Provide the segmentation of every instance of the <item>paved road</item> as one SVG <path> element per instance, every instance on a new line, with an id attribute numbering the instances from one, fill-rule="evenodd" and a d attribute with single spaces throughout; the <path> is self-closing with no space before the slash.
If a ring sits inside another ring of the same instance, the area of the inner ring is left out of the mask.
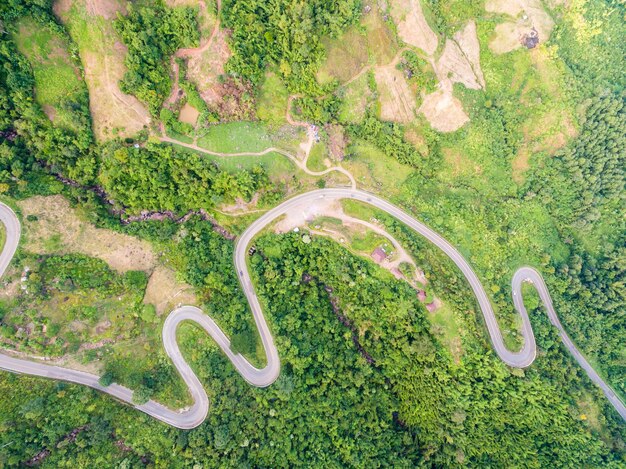
<path id="1" fill-rule="evenodd" d="M 204 421 L 209 409 L 209 401 L 203 386 L 181 355 L 175 335 L 178 324 L 183 321 L 193 321 L 209 333 L 228 357 L 245 380 L 252 385 L 263 387 L 270 385 L 278 378 L 280 371 L 280 358 L 254 289 L 246 264 L 247 248 L 255 236 L 267 225 L 296 206 L 315 203 L 319 199 L 335 200 L 350 199 L 361 201 L 381 209 L 401 221 L 437 246 L 457 265 L 468 281 L 476 297 L 482 313 L 495 351 L 504 362 L 513 367 L 526 367 L 532 364 L 536 356 L 536 346 L 530 322 L 522 301 L 522 283 L 526 281 L 534 284 L 547 310 L 551 322 L 559 331 L 562 341 L 593 382 L 598 385 L 621 416 L 626 420 L 626 408 L 607 384 L 602 380 L 576 348 L 565 332 L 553 308 L 550 296 L 541 275 L 531 267 L 523 267 L 516 272 L 512 281 L 513 302 L 522 319 L 522 334 L 524 338 L 524 347 L 518 352 L 512 352 L 506 349 L 493 309 L 482 285 L 472 268 L 458 251 L 441 236 L 400 209 L 385 200 L 363 191 L 351 189 L 321 189 L 297 196 L 269 211 L 253 222 L 237 241 L 234 260 L 238 277 L 248 301 L 266 353 L 267 365 L 260 369 L 253 366 L 242 355 L 233 353 L 230 348 L 230 342 L 214 321 L 197 308 L 185 306 L 172 311 L 165 321 L 162 332 L 164 347 L 189 389 L 194 403 L 190 408 L 174 411 L 152 401 L 134 407 L 162 421 L 179 428 L 187 429 L 194 428 Z M 0 354 L 0 368 L 14 372 L 63 380 L 86 385 L 104 392 L 132 405 L 132 391 L 115 383 L 105 388 L 98 383 L 98 377 L 91 374 L 19 359 Z M 4 272 L 16 250 L 20 234 L 20 226 L 16 216 L 7 206 L 0 204 L 0 220 L 7 228 L 7 242 L 0 256 L 0 277 Z"/>

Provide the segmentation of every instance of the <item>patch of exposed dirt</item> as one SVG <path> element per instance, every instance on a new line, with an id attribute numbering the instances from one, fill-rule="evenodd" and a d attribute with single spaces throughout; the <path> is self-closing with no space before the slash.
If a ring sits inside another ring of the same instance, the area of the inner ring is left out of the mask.
<path id="1" fill-rule="evenodd" d="M 180 305 L 198 305 L 197 299 L 191 286 L 177 280 L 175 272 L 167 267 L 159 266 L 154 271 L 150 277 L 143 300 L 144 304 L 154 304 L 158 315 L 167 313 Z"/>
<path id="2" fill-rule="evenodd" d="M 329 138 L 329 142 L 328 146 L 330 155 L 335 161 L 342 161 L 345 155 L 345 151 L 348 143 L 343 126 L 331 124 L 326 124 L 323 129 L 327 132 Z"/>
<path id="3" fill-rule="evenodd" d="M 428 24 L 422 10 L 421 5 L 419 0 L 391 0 L 391 14 L 396 24 L 399 37 L 406 43 L 424 50 L 429 55 L 433 55 L 437 48 L 438 44 L 438 38 Z"/>
<path id="4" fill-rule="evenodd" d="M 195 126 L 197 122 L 199 115 L 199 111 L 188 103 L 184 103 L 186 104 L 181 108 L 178 119 L 182 122 L 187 123 Z"/>
<path id="5" fill-rule="evenodd" d="M 381 106 L 380 116 L 382 120 L 407 123 L 412 121 L 415 117 L 415 110 L 417 106 L 414 94 L 411 90 L 402 71 L 396 69 L 394 64 L 389 66 L 377 67 L 375 70 L 375 76 L 377 87 L 379 91 L 379 98 Z"/>
<path id="6" fill-rule="evenodd" d="M 24 238 L 24 248 L 31 252 L 39 254 L 62 254 L 76 252 L 102 259 L 109 264 L 112 269 L 121 272 L 132 270 L 152 271 L 156 263 L 156 256 L 148 242 L 109 230 L 97 228 L 90 224 L 81 220 L 75 210 L 64 197 L 58 195 L 49 197 L 36 196 L 17 202 L 23 214 L 23 227 L 26 234 Z M 28 215 L 33 215 L 37 217 L 36 221 L 27 220 Z"/>
<path id="7" fill-rule="evenodd" d="M 126 71 L 124 61 L 127 51 L 113 28 L 112 21 L 118 13 L 124 14 L 126 10 L 125 3 L 119 0 L 64 0 L 55 4 L 55 13 L 67 27 L 70 34 L 78 46 L 85 73 L 85 79 L 89 91 L 90 109 L 95 134 L 98 140 L 105 140 L 118 135 L 122 137 L 134 135 L 150 123 L 149 113 L 142 103 L 133 96 L 122 93 L 119 88 L 119 83 Z M 78 14 L 85 18 L 92 35 L 86 38 Z M 72 7 L 79 11 L 74 13 Z"/>
<path id="8" fill-rule="evenodd" d="M 424 96 L 422 104 L 419 109 L 424 115 L 434 129 L 443 132 L 451 132 L 457 130 L 470 120 L 465 112 L 461 103 L 457 98 L 453 96 L 451 88 L 445 89 L 442 88 L 430 94 Z"/>
<path id="9" fill-rule="evenodd" d="M 218 28 L 208 48 L 201 53 L 188 58 L 187 65 L 187 78 L 193 82 L 197 87 L 203 99 L 210 105 L 216 107 L 222 100 L 222 93 L 215 89 L 220 85 L 220 78 L 225 72 L 225 65 L 232 54 L 231 54 L 227 41 L 227 32 Z"/>
<path id="10" fill-rule="evenodd" d="M 532 47 L 548 40 L 554 26 L 554 22 L 548 13 L 544 10 L 541 0 L 486 0 L 485 6 L 486 12 L 504 14 L 513 18 L 500 24 L 495 27 L 495 36 L 489 44 L 490 49 L 497 54 L 506 53 L 523 46 Z"/>
<path id="11" fill-rule="evenodd" d="M 435 71 L 440 81 L 450 80 L 456 83 L 460 83 L 470 89 L 484 89 L 485 83 L 482 71 L 480 65 L 480 48 L 477 35 L 475 22 L 471 21 L 464 28 L 456 33 L 453 38 L 447 40 L 442 54 L 435 64 Z"/>

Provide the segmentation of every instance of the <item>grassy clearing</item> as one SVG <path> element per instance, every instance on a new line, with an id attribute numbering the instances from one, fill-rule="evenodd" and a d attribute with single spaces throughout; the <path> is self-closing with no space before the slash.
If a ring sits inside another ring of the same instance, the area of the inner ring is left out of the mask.
<path id="1" fill-rule="evenodd" d="M 46 197 L 38 196 L 17 202 L 23 214 L 23 228 L 26 234 L 23 249 L 38 254 L 62 254 L 76 252 L 104 260 L 110 267 L 119 272 L 134 270 L 151 271 L 156 263 L 156 255 L 148 242 L 109 230 L 97 228 L 81 219 L 80 213 L 75 209 L 71 208 L 68 201 L 59 195 Z"/>
<path id="2" fill-rule="evenodd" d="M 96 138 L 101 141 L 117 136 L 124 137 L 133 135 L 149 124 L 149 114 L 145 107 L 135 97 L 122 93 L 119 88 L 119 83 L 126 70 L 124 63 L 126 48 L 118 46 L 122 43 L 113 26 L 113 21 L 116 17 L 117 11 L 124 15 L 125 7 L 123 0 L 100 0 L 96 2 L 87 2 L 87 0 L 73 0 L 55 3 L 55 12 L 66 27 L 73 40 L 77 45 L 85 72 L 85 79 L 89 92 L 89 105 Z"/>
<path id="3" fill-rule="evenodd" d="M 461 328 L 456 318 L 454 310 L 446 303 L 443 303 L 442 306 L 432 313 L 427 313 L 426 316 L 432 324 L 431 330 L 439 339 L 451 354 L 455 362 L 459 363 L 463 353 L 461 339 Z"/>
<path id="4" fill-rule="evenodd" d="M 348 152 L 351 156 L 343 162 L 344 166 L 353 174 L 359 184 L 367 190 L 384 190 L 393 193 L 400 191 L 401 187 L 413 170 L 408 166 L 400 164 L 394 159 L 386 155 L 375 147 L 365 142 L 357 141 L 354 145 L 350 147 Z"/>
<path id="5" fill-rule="evenodd" d="M 300 143 L 304 140 L 304 132 L 301 128 L 297 128 L 287 125 L 274 129 L 269 128 L 264 122 L 248 122 L 244 121 L 219 124 L 210 126 L 204 135 L 197 140 L 197 145 L 208 150 L 221 153 L 257 153 L 272 147 L 277 147 L 294 153 L 298 151 Z"/>
<path id="6" fill-rule="evenodd" d="M 356 28 L 350 28 L 347 32 L 335 39 L 322 39 L 326 52 L 326 60 L 320 68 L 317 75 L 318 81 L 322 84 L 330 83 L 334 78 L 341 82 L 347 81 L 359 72 L 368 62 L 368 48 L 366 36 Z"/>
<path id="7" fill-rule="evenodd" d="M 269 72 L 266 76 L 263 84 L 261 88 L 259 97 L 257 103 L 257 116 L 263 121 L 274 127 L 283 125 L 287 123 L 286 118 L 286 113 L 289 93 L 279 76 L 273 72 Z"/>
<path id="8" fill-rule="evenodd" d="M 359 123 L 363 120 L 368 103 L 373 98 L 373 94 L 369 86 L 369 75 L 365 73 L 342 89 L 343 97 L 339 113 L 339 121 L 346 123 Z"/>
<path id="9" fill-rule="evenodd" d="M 234 122 L 215 125 L 210 127 L 205 135 L 198 139 L 198 146 L 212 151 L 226 153 L 249 152 L 259 152 L 264 150 L 273 144 L 270 134 L 267 128 L 264 124 L 256 122 Z"/>
<path id="10" fill-rule="evenodd" d="M 21 18 L 18 23 L 18 33 L 15 39 L 20 52 L 25 55 L 31 64 L 35 81 L 35 99 L 42 107 L 44 111 L 56 126 L 80 131 L 80 127 L 76 122 L 73 113 L 67 108 L 78 103 L 86 103 L 87 92 L 81 77 L 81 71 L 72 63 L 69 53 L 70 44 L 64 37 L 42 26 L 30 18 Z"/>
<path id="11" fill-rule="evenodd" d="M 377 65 L 383 65 L 389 63 L 396 54 L 398 50 L 398 46 L 395 34 L 390 27 L 384 20 L 379 10 L 377 3 L 368 1 L 363 4 L 370 6 L 371 9 L 368 14 L 364 14 L 361 20 L 361 24 L 364 28 L 370 60 Z"/>
<path id="12" fill-rule="evenodd" d="M 310 170 L 315 171 L 323 171 L 328 167 L 325 163 L 325 161 L 329 161 L 329 153 L 327 145 L 321 142 L 314 145 L 311 150 L 309 157 L 307 161 L 307 166 Z"/>

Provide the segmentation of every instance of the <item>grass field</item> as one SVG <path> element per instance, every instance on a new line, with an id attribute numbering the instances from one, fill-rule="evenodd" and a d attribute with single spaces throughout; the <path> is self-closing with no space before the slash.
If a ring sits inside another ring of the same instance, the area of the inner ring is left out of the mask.
<path id="1" fill-rule="evenodd" d="M 119 83 L 126 70 L 124 63 L 126 49 L 120 46 L 121 40 L 112 25 L 117 12 L 124 13 L 125 8 L 123 0 L 102 0 L 98 2 L 89 2 L 85 0 L 72 0 L 55 3 L 55 12 L 67 28 L 68 32 L 78 47 L 85 72 L 85 79 L 89 92 L 90 109 L 96 138 L 102 141 L 117 136 L 132 136 L 149 123 L 149 114 L 145 107 L 135 97 L 122 93 L 119 88 Z"/>
<path id="2" fill-rule="evenodd" d="M 40 104 L 47 115 L 56 126 L 73 130 L 80 130 L 75 118 L 69 108 L 77 103 L 87 104 L 87 91 L 81 76 L 81 71 L 72 63 L 69 53 L 69 43 L 65 38 L 32 20 L 28 18 L 19 19 L 16 41 L 20 52 L 26 56 L 32 66 L 35 82 L 35 99 Z"/>
<path id="3" fill-rule="evenodd" d="M 266 74 L 265 80 L 261 87 L 260 94 L 257 103 L 257 116 L 263 121 L 274 127 L 280 126 L 286 124 L 286 113 L 289 93 L 279 76 L 274 73 L 270 72 Z"/>
<path id="4" fill-rule="evenodd" d="M 400 189 L 403 183 L 413 170 L 411 167 L 399 163 L 394 159 L 385 154 L 372 145 L 358 141 L 347 150 L 351 157 L 344 160 L 343 165 L 352 173 L 359 184 L 366 189 L 378 191 L 384 190 L 388 193 L 397 193 Z"/>
<path id="5" fill-rule="evenodd" d="M 339 113 L 339 121 L 345 123 L 360 123 L 364 118 L 367 105 L 372 98 L 373 94 L 369 87 L 369 75 L 365 73 L 342 89 L 343 97 Z"/>
<path id="6" fill-rule="evenodd" d="M 356 28 L 351 28 L 339 38 L 323 40 L 326 53 L 326 60 L 318 72 L 317 78 L 320 83 L 324 84 L 336 79 L 340 82 L 344 82 L 348 80 L 358 73 L 368 62 L 368 52 L 366 36 Z"/>
<path id="7" fill-rule="evenodd" d="M 198 146 L 213 151 L 226 153 L 249 152 L 259 152 L 273 145 L 268 129 L 264 124 L 256 122 L 234 122 L 215 125 L 210 127 L 204 136 L 198 139 Z"/>

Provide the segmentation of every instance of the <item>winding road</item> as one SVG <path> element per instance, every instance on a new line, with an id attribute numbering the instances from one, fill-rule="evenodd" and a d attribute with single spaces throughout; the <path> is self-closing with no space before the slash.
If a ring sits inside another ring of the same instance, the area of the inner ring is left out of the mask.
<path id="1" fill-rule="evenodd" d="M 86 385 L 113 396 L 166 423 L 182 429 L 191 429 L 203 423 L 209 409 L 209 401 L 202 384 L 181 354 L 176 339 L 176 329 L 182 321 L 193 321 L 205 330 L 216 342 L 233 364 L 242 377 L 251 385 L 265 387 L 273 383 L 280 375 L 280 359 L 269 328 L 264 316 L 246 265 L 247 249 L 254 237 L 270 223 L 296 206 L 315 203 L 319 199 L 336 200 L 351 199 L 366 203 L 384 211 L 402 222 L 442 250 L 457 266 L 469 282 L 483 315 L 494 349 L 501 360 L 513 367 L 526 367 L 532 364 L 536 356 L 536 345 L 531 325 L 522 300 L 522 283 L 527 282 L 534 284 L 547 311 L 551 322 L 557 328 L 565 346 L 593 382 L 599 386 L 619 414 L 626 420 L 626 407 L 581 354 L 565 332 L 554 310 L 548 290 L 540 274 L 530 267 L 522 267 L 513 275 L 512 288 L 514 304 L 522 319 L 522 334 L 525 342 L 520 352 L 511 352 L 506 348 L 491 304 L 483 286 L 469 264 L 456 248 L 437 233 L 396 206 L 383 199 L 361 190 L 336 188 L 311 191 L 291 198 L 264 214 L 250 225 L 237 241 L 234 259 L 237 274 L 258 328 L 268 364 L 263 368 L 256 368 L 240 354 L 233 353 L 230 348 L 230 341 L 213 320 L 196 307 L 184 306 L 171 312 L 164 323 L 162 334 L 165 350 L 188 387 L 193 400 L 193 406 L 180 410 L 172 410 L 151 400 L 142 405 L 132 404 L 132 390 L 114 383 L 107 387 L 101 386 L 96 375 L 16 358 L 0 354 L 0 368 L 8 371 L 61 380 Z M 0 220 L 6 228 L 6 242 L 0 257 L 0 277 L 4 274 L 18 246 L 20 235 L 20 223 L 13 211 L 7 206 L 0 203 Z"/>

